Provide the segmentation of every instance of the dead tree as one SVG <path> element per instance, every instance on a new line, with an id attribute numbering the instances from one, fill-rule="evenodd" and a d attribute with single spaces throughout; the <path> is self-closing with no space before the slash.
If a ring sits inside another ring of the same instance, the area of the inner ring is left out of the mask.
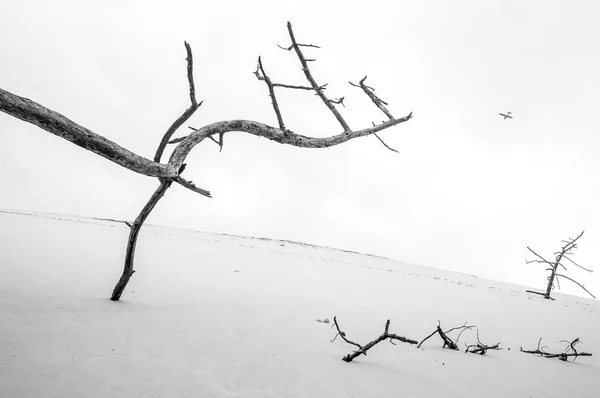
<path id="1" fill-rule="evenodd" d="M 546 351 L 547 346 L 540 346 L 542 338 L 540 337 L 536 350 L 524 350 L 520 346 L 520 351 L 525 353 L 534 354 L 538 354 L 546 358 L 557 358 L 563 361 L 568 361 L 568 357 L 573 357 L 574 362 L 578 356 L 592 356 L 592 353 L 582 352 L 578 352 L 575 347 L 575 346 L 581 342 L 578 337 L 572 341 L 564 340 L 560 342 L 568 343 L 565 349 L 562 353 L 551 353 Z"/>
<path id="2" fill-rule="evenodd" d="M 387 320 L 384 331 L 379 337 L 363 346 L 346 338 L 346 334 L 340 328 L 335 316 L 334 318 L 334 325 L 337 329 L 337 333 L 332 342 L 339 336 L 346 342 L 357 347 L 359 349 L 343 357 L 342 360 L 349 363 L 350 362 L 357 357 L 361 355 L 366 355 L 367 351 L 377 344 L 385 340 L 389 339 L 390 343 L 394 344 L 393 341 L 396 340 L 410 344 L 417 344 L 417 341 L 394 334 L 389 332 L 390 320 Z"/>
<path id="3" fill-rule="evenodd" d="M 559 278 L 564 278 L 576 284 L 592 297 L 596 298 L 593 294 L 586 289 L 585 286 L 571 278 L 557 272 L 560 265 L 567 272 L 567 267 L 563 264 L 564 260 L 565 260 L 585 271 L 590 273 L 594 271 L 583 267 L 571 259 L 572 251 L 577 248 L 577 241 L 580 239 L 584 232 L 583 230 L 576 238 L 561 241 L 564 243 L 560 251 L 554 253 L 555 257 L 555 261 L 548 261 L 528 246 L 527 249 L 537 257 L 537 259 L 531 260 L 526 260 L 526 264 L 533 263 L 538 263 L 545 264 L 550 267 L 545 270 L 550 271 L 550 275 L 547 277 L 548 281 L 545 293 L 527 290 L 527 292 L 544 296 L 547 299 L 552 299 L 551 294 L 551 290 L 555 288 L 555 281 L 557 286 L 560 290 L 560 285 Z"/>
<path id="4" fill-rule="evenodd" d="M 436 329 L 429 335 L 422 340 L 417 346 L 417 348 L 420 348 L 424 342 L 433 336 L 437 333 L 443 341 L 443 348 L 447 348 L 455 350 L 459 350 L 458 346 L 458 342 L 461 335 L 465 330 L 471 329 L 476 326 L 472 325 L 467 326 L 466 323 L 462 326 L 452 328 L 446 331 L 442 330 L 440 321 L 438 319 L 438 325 Z M 455 342 L 446 335 L 454 330 L 460 330 L 460 331 Z"/>
<path id="5" fill-rule="evenodd" d="M 488 350 L 502 350 L 502 348 L 500 348 L 500 342 L 495 344 L 491 346 L 484 344 L 480 341 L 478 330 L 477 331 L 477 343 L 472 345 L 466 345 L 466 348 L 465 353 L 472 353 L 481 355 L 485 355 L 486 354 Z"/>
<path id="6" fill-rule="evenodd" d="M 197 101 L 193 76 L 193 63 L 191 46 L 185 42 L 190 105 L 165 133 L 160 142 L 153 160 L 148 159 L 124 148 L 112 141 L 85 128 L 57 112 L 47 108 L 31 100 L 0 89 L 0 111 L 30 123 L 137 173 L 158 178 L 159 185 L 133 223 L 127 223 L 130 229 L 123 272 L 112 293 L 111 300 L 119 300 L 129 280 L 134 273 L 133 264 L 136 244 L 139 232 L 147 217 L 172 184 L 176 183 L 203 196 L 211 197 L 210 192 L 183 178 L 182 174 L 185 168 L 185 159 L 193 148 L 207 138 L 218 144 L 222 150 L 224 134 L 230 132 L 242 132 L 266 138 L 277 143 L 307 148 L 325 148 L 344 143 L 352 139 L 371 135 L 412 119 L 412 112 L 402 118 L 394 118 L 386 108 L 384 112 L 389 120 L 368 128 L 356 130 L 351 128 L 335 106 L 343 104 L 343 98 L 331 99 L 325 94 L 326 84 L 318 85 L 307 63 L 315 60 L 304 57 L 303 48 L 319 48 L 316 45 L 299 43 L 295 38 L 292 26 L 288 21 L 287 28 L 291 43 L 285 50 L 294 50 L 302 66 L 302 70 L 310 85 L 304 86 L 274 83 L 267 74 L 260 56 L 255 74 L 258 79 L 266 83 L 277 120 L 277 127 L 250 120 L 229 120 L 213 123 L 194 130 L 186 136 L 171 140 L 174 133 L 192 116 L 202 103 Z M 314 91 L 315 93 L 341 125 L 342 132 L 325 138 L 311 137 L 295 133 L 285 126 L 275 93 L 276 88 L 296 89 Z M 166 163 L 161 163 L 161 158 L 168 144 L 177 144 Z M 383 111 L 381 101 L 370 88 L 369 96 L 376 106 Z M 392 149 L 377 136 L 388 149 Z"/>

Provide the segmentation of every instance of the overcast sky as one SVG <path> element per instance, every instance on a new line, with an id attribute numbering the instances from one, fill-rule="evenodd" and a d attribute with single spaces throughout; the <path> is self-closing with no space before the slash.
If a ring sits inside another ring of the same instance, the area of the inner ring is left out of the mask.
<path id="1" fill-rule="evenodd" d="M 598 109 L 600 105 L 600 53 L 598 49 L 600 2 L 592 1 L 338 1 L 106 1 L 99 2 L 2 0 L 0 16 L 0 87 L 36 101 L 139 154 L 151 159 L 163 133 L 188 105 L 184 39 L 194 50 L 197 97 L 205 102 L 188 124 L 197 127 L 226 119 L 249 119 L 277 126 L 266 86 L 252 75 L 259 54 L 272 81 L 306 85 L 295 54 L 277 48 L 290 44 L 285 23 L 291 20 L 298 41 L 319 45 L 322 49 L 306 49 L 316 81 L 327 84 L 330 97 L 347 97 L 341 111 L 355 130 L 386 119 L 361 91 L 347 84 L 366 76 L 396 118 L 414 112 L 413 120 L 379 134 L 398 154 L 388 150 L 374 137 L 361 138 L 330 149 L 292 148 L 242 133 L 227 133 L 222 154 L 211 141 L 196 147 L 187 160 L 186 177 L 214 194 L 211 200 L 174 185 L 149 218 L 149 223 L 203 230 L 301 241 L 387 256 L 397 260 L 457 271 L 509 282 L 544 287 L 546 274 L 541 265 L 525 265 L 528 244 L 549 258 L 565 239 L 586 230 L 574 260 L 597 271 L 590 275 L 571 267 L 569 274 L 600 296 L 600 156 Z M 4 178 L 0 194 L 0 208 L 134 219 L 157 185 L 156 179 L 139 175 L 22 121 L 0 113 L 0 162 Z M 342 132 L 334 117 L 312 93 L 278 91 L 285 124 L 299 134 L 323 137 Z M 565 281 L 561 291 L 586 295 Z M 497 113 L 513 111 L 513 120 L 503 120 Z"/>

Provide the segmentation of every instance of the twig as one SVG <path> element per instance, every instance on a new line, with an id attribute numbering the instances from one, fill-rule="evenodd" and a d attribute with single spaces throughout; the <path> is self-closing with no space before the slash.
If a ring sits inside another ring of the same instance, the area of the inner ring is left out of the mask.
<path id="1" fill-rule="evenodd" d="M 257 70 L 256 74 L 259 79 L 265 81 L 268 87 L 274 110 L 275 111 L 279 126 L 279 128 L 285 131 L 286 130 L 277 100 L 275 95 L 274 88 L 273 84 L 270 79 L 266 73 L 262 64 L 261 58 L 259 55 L 258 59 L 258 63 Z M 258 69 L 262 75 L 262 79 L 259 74 Z"/>
<path id="2" fill-rule="evenodd" d="M 180 176 L 177 177 L 173 179 L 173 180 L 184 187 L 202 195 L 207 197 L 212 198 L 210 191 L 201 188 L 196 186 L 192 181 L 188 181 L 184 179 Z"/>
<path id="3" fill-rule="evenodd" d="M 356 345 L 360 350 L 362 347 L 361 345 L 350 340 L 346 338 L 346 336 L 345 332 L 341 331 L 341 330 L 337 321 L 336 316 L 334 316 L 334 324 L 338 332 L 338 335 L 346 342 L 352 345 Z"/>
<path id="4" fill-rule="evenodd" d="M 593 270 L 588 269 L 578 264 L 571 259 L 566 255 L 562 256 L 576 266 L 588 272 L 593 272 Z"/>
<path id="5" fill-rule="evenodd" d="M 297 46 L 304 47 L 309 47 L 316 48 L 320 49 L 322 47 L 316 46 L 318 45 L 306 44 L 296 44 Z M 284 50 L 289 51 L 294 48 L 294 44 L 293 44 L 288 47 L 283 47 L 279 45 L 277 46 L 280 48 Z"/>
<path id="6" fill-rule="evenodd" d="M 374 136 L 388 149 L 394 152 L 399 153 L 398 151 L 394 149 L 389 146 L 375 133 L 374 132 Z"/>
<path id="7" fill-rule="evenodd" d="M 362 89 L 365 93 L 371 100 L 391 121 L 395 118 L 384 105 L 389 105 L 385 101 L 381 100 L 375 93 L 375 90 L 371 87 L 368 86 L 364 83 L 367 78 L 367 75 L 361 81 L 360 79 L 359 84 L 355 84 L 351 82 L 348 83 L 353 86 L 358 87 Z"/>

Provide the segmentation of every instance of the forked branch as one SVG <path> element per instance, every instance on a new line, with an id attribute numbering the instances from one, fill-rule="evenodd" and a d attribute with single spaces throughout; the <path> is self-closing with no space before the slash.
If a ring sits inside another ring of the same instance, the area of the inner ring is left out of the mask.
<path id="1" fill-rule="evenodd" d="M 562 341 L 569 343 L 565 349 L 562 353 L 551 353 L 546 351 L 547 346 L 540 347 L 542 337 L 538 341 L 537 349 L 533 350 L 524 350 L 520 346 L 520 351 L 525 353 L 534 354 L 538 354 L 546 358 L 557 358 L 563 361 L 568 361 L 568 357 L 573 357 L 573 362 L 580 356 L 592 356 L 592 353 L 582 352 L 578 352 L 575 347 L 580 341 L 578 337 L 572 341 Z"/>
<path id="2" fill-rule="evenodd" d="M 312 45 L 306 45 L 298 44 L 295 37 L 291 23 L 289 21 L 287 24 L 288 31 L 292 44 L 290 45 L 290 49 L 294 49 L 302 66 L 302 70 L 304 73 L 311 86 L 319 97 L 328 108 L 341 125 L 345 133 L 352 130 L 336 108 L 335 103 L 326 96 L 323 89 L 321 87 L 315 80 L 311 72 L 306 59 L 300 47 L 319 47 Z"/>
<path id="3" fill-rule="evenodd" d="M 342 358 L 345 362 L 350 362 L 357 357 L 361 355 L 366 355 L 367 351 L 377 344 L 385 340 L 389 339 L 392 344 L 394 340 L 404 342 L 410 344 L 417 344 L 418 342 L 414 340 L 397 335 L 398 334 L 389 333 L 390 320 L 387 320 L 384 331 L 379 337 L 374 340 L 363 346 L 348 339 L 347 338 L 345 333 L 341 330 L 337 321 L 336 317 L 334 317 L 334 324 L 338 332 L 332 341 L 334 341 L 338 335 L 346 342 L 359 348 L 352 353 L 347 355 Z"/>
<path id="4" fill-rule="evenodd" d="M 189 95 L 191 104 L 189 108 L 186 109 L 180 117 L 176 119 L 163 136 L 155 154 L 154 159 L 155 162 L 160 162 L 167 144 L 176 130 L 188 120 L 202 104 L 202 102 L 198 103 L 195 94 L 195 87 L 193 73 L 193 57 L 191 48 L 188 42 L 184 42 L 187 55 L 186 59 L 187 63 L 187 75 L 189 87 Z"/>
<path id="5" fill-rule="evenodd" d="M 502 350 L 502 348 L 500 348 L 500 342 L 495 344 L 495 345 L 490 346 L 485 344 L 480 341 L 478 330 L 477 331 L 477 343 L 472 345 L 466 345 L 466 348 L 465 353 L 472 353 L 481 355 L 485 355 L 486 354 L 488 350 Z"/>
<path id="6" fill-rule="evenodd" d="M 443 348 L 447 348 L 455 350 L 458 350 L 458 342 L 462 333 L 466 330 L 472 329 L 475 325 L 469 325 L 465 324 L 461 326 L 452 328 L 446 331 L 442 330 L 440 321 L 438 319 L 438 325 L 434 331 L 429 335 L 422 340 L 417 346 L 417 348 L 420 348 L 424 342 L 436 334 L 439 335 L 443 342 Z M 456 330 L 460 330 L 455 343 L 447 334 L 451 332 Z"/>

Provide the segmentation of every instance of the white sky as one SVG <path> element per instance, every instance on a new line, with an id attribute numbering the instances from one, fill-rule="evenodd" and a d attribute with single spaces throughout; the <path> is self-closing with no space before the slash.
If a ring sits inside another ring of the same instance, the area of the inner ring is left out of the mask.
<path id="1" fill-rule="evenodd" d="M 597 48 L 599 1 L 373 1 L 351 4 L 345 1 L 180 1 L 160 2 L 106 1 L 1 1 L 0 19 L 0 87 L 36 101 L 139 154 L 151 158 L 164 131 L 188 105 L 184 39 L 193 46 L 198 100 L 206 101 L 188 124 L 196 127 L 225 119 L 248 119 L 277 125 L 265 85 L 254 77 L 257 55 L 262 55 L 265 68 L 274 81 L 305 85 L 296 56 L 277 47 L 288 44 L 286 21 L 292 21 L 298 41 L 323 46 L 320 50 L 306 49 L 306 54 L 318 60 L 310 65 L 318 83 L 327 83 L 330 97 L 347 96 L 342 113 L 357 130 L 386 119 L 359 90 L 347 84 L 365 76 L 397 118 L 414 110 L 414 119 L 380 134 L 399 154 L 386 150 L 375 137 L 361 138 L 338 147 L 319 150 L 288 147 L 241 133 L 226 134 L 223 152 L 207 141 L 190 154 L 185 176 L 214 194 L 210 200 L 177 186 L 170 190 L 149 218 L 150 223 L 212 231 L 295 240 L 388 256 L 394 259 L 543 288 L 546 274 L 541 265 L 524 265 L 528 244 L 550 258 L 563 239 L 586 230 L 574 260 L 597 271 L 590 275 L 571 267 L 569 274 L 600 296 L 600 215 L 596 208 L 600 195 L 600 139 L 596 112 L 600 105 L 600 53 Z M 0 208 L 56 212 L 133 220 L 158 184 L 156 180 L 131 172 L 22 121 L 0 113 L 0 163 L 5 175 L 0 194 Z M 277 91 L 286 125 L 299 134 L 325 136 L 340 133 L 340 126 L 321 102 L 310 93 Z M 561 291 L 586 295 L 566 281 Z M 514 120 L 502 120 L 498 112 L 513 111 Z"/>

